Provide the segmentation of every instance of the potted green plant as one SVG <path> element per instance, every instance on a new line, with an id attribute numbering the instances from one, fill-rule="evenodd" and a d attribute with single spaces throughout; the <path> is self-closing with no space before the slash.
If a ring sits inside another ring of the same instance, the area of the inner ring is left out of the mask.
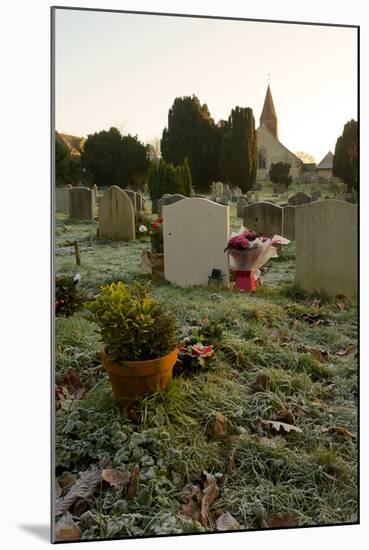
<path id="1" fill-rule="evenodd" d="M 104 343 L 101 354 L 103 367 L 107 370 L 115 397 L 119 406 L 124 407 L 136 398 L 156 391 L 165 387 L 171 378 L 173 368 L 177 360 L 178 352 L 177 328 L 175 318 L 164 310 L 151 296 L 147 287 L 136 282 L 131 287 L 127 287 L 122 281 L 103 287 L 99 296 L 92 302 L 87 305 L 88 315 L 98 326 Z"/>

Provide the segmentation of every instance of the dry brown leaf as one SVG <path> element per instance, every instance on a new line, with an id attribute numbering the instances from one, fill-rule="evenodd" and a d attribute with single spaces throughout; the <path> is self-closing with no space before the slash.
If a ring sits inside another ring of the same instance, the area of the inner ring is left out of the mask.
<path id="1" fill-rule="evenodd" d="M 299 351 L 310 354 L 321 363 L 326 363 L 330 361 L 330 355 L 328 351 L 326 350 L 322 350 L 318 348 L 309 347 L 304 345 L 298 347 Z"/>
<path id="2" fill-rule="evenodd" d="M 77 501 L 81 499 L 87 500 L 88 498 L 92 496 L 99 487 L 101 483 L 101 470 L 107 464 L 108 458 L 99 465 L 92 465 L 90 469 L 80 474 L 80 477 L 70 489 L 66 496 L 57 500 L 56 504 L 55 513 L 56 516 L 62 515 L 69 510 L 70 507 Z"/>
<path id="3" fill-rule="evenodd" d="M 342 302 L 337 302 L 336 304 L 338 308 L 339 309 L 341 310 L 339 311 L 344 311 L 346 308 L 346 304 Z"/>
<path id="4" fill-rule="evenodd" d="M 329 407 L 329 406 L 319 400 L 316 400 L 312 402 L 312 405 L 316 406 L 320 411 L 324 411 L 328 409 Z"/>
<path id="5" fill-rule="evenodd" d="M 300 428 L 287 423 L 270 420 L 263 420 L 262 418 L 261 423 L 268 426 L 274 430 L 278 432 L 285 431 L 285 432 L 296 431 L 294 432 L 302 433 L 302 429 Z"/>
<path id="6" fill-rule="evenodd" d="M 265 374 L 259 374 L 251 386 L 253 393 L 260 392 L 264 391 L 269 387 L 271 380 L 269 376 Z"/>
<path id="7" fill-rule="evenodd" d="M 291 527 L 299 525 L 298 524 L 298 522 L 296 518 L 287 514 L 279 516 L 274 516 L 270 522 L 270 527 L 275 528 Z"/>
<path id="8" fill-rule="evenodd" d="M 78 517 L 85 513 L 88 509 L 89 505 L 88 501 L 87 501 L 83 499 L 80 499 L 76 501 L 73 507 L 73 515 L 78 516 Z"/>
<path id="9" fill-rule="evenodd" d="M 240 525 L 234 517 L 228 512 L 224 512 L 216 521 L 216 527 L 218 531 L 225 531 L 236 530 L 240 528 Z"/>
<path id="10" fill-rule="evenodd" d="M 256 320 L 259 321 L 261 321 L 262 317 L 262 314 L 256 307 L 253 312 Z"/>
<path id="11" fill-rule="evenodd" d="M 225 418 L 223 414 L 218 414 L 215 419 L 214 428 L 213 434 L 215 438 L 221 438 L 225 435 L 227 426 L 227 423 Z"/>
<path id="12" fill-rule="evenodd" d="M 66 472 L 65 474 L 58 478 L 58 482 L 63 492 L 70 487 L 76 482 L 77 478 L 75 475 L 69 472 Z"/>
<path id="13" fill-rule="evenodd" d="M 136 465 L 132 468 L 130 476 L 131 474 L 130 484 L 128 490 L 128 500 L 132 500 L 136 497 L 138 490 L 140 474 L 140 469 L 138 465 Z"/>
<path id="14" fill-rule="evenodd" d="M 212 503 L 218 497 L 219 493 L 219 489 L 214 478 L 205 472 L 206 477 L 205 484 L 206 484 L 201 494 L 200 524 L 204 527 L 210 524 L 211 519 L 209 510 Z"/>
<path id="15" fill-rule="evenodd" d="M 140 423 L 141 417 L 140 410 L 137 408 L 133 407 L 129 407 L 127 411 L 127 415 L 130 420 L 136 424 Z"/>
<path id="16" fill-rule="evenodd" d="M 293 424 L 293 423 L 295 419 L 294 415 L 290 410 L 286 409 L 282 409 L 273 414 L 272 419 L 281 422 L 285 422 L 288 424 Z"/>
<path id="17" fill-rule="evenodd" d="M 74 521 L 71 514 L 67 512 L 57 521 L 55 528 L 55 542 L 76 541 L 81 539 L 82 533 L 78 525 Z"/>
<path id="18" fill-rule="evenodd" d="M 74 368 L 69 368 L 64 375 L 62 382 L 62 384 L 56 386 L 56 398 L 55 402 L 57 411 L 60 408 L 68 408 L 71 401 L 76 400 L 80 400 L 84 393 L 85 388 L 80 379 L 78 372 Z"/>
<path id="19" fill-rule="evenodd" d="M 342 350 L 338 352 L 336 352 L 336 355 L 340 356 L 344 356 L 353 354 L 357 353 L 358 348 L 357 344 L 351 344 L 346 350 Z"/>
<path id="20" fill-rule="evenodd" d="M 108 483 L 117 490 L 121 489 L 129 483 L 131 476 L 130 472 L 127 470 L 121 471 L 117 469 L 111 469 L 104 469 L 102 472 L 102 479 Z"/>
<path id="21" fill-rule="evenodd" d="M 184 517 L 195 520 L 195 521 L 199 521 L 200 517 L 200 507 L 199 503 L 195 500 L 190 499 L 188 502 L 183 504 L 180 512 Z"/>
<path id="22" fill-rule="evenodd" d="M 357 437 L 352 434 L 347 428 L 343 427 L 331 426 L 333 427 L 324 428 L 323 427 L 321 431 L 325 433 L 326 432 L 333 433 L 337 435 L 340 435 L 346 438 L 350 439 L 355 442 L 357 441 Z"/>

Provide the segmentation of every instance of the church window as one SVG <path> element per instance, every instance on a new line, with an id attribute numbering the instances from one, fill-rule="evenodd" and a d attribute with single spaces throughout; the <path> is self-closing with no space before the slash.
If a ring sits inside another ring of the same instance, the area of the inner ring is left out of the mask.
<path id="1" fill-rule="evenodd" d="M 266 169 L 266 157 L 265 152 L 266 151 L 262 150 L 258 153 L 258 168 L 261 169 Z"/>

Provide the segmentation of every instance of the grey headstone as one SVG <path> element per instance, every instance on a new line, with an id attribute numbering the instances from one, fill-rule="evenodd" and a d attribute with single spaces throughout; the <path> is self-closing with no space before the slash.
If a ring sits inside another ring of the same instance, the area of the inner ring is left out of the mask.
<path id="1" fill-rule="evenodd" d="M 296 207 L 292 205 L 286 205 L 283 209 L 283 224 L 282 235 L 290 240 L 295 240 L 295 211 Z"/>
<path id="2" fill-rule="evenodd" d="M 91 220 L 94 218 L 95 204 L 95 194 L 90 188 L 82 187 L 77 186 L 71 189 L 70 194 L 70 219 L 80 219 Z"/>
<path id="3" fill-rule="evenodd" d="M 253 230 L 266 236 L 272 236 L 276 234 L 282 235 L 282 226 L 283 208 L 268 202 L 258 202 L 244 207 L 244 224 L 248 229 Z"/>
<path id="4" fill-rule="evenodd" d="M 67 187 L 56 187 L 55 196 L 55 204 L 56 210 L 64 213 L 69 214 L 70 210 L 70 200 L 71 186 L 69 187 L 65 186 Z"/>
<path id="5" fill-rule="evenodd" d="M 291 205 L 295 206 L 310 203 L 312 198 L 303 191 L 298 191 L 298 192 L 290 197 L 288 201 Z"/>

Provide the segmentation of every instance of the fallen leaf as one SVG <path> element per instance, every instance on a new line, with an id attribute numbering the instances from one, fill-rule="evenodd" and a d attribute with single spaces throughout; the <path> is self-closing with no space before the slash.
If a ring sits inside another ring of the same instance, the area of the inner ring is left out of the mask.
<path id="1" fill-rule="evenodd" d="M 88 510 L 89 504 L 85 499 L 80 499 L 76 501 L 73 507 L 73 515 L 80 517 L 78 516 L 80 516 Z"/>
<path id="2" fill-rule="evenodd" d="M 218 414 L 215 419 L 214 428 L 213 434 L 215 438 L 221 438 L 225 435 L 227 426 L 226 420 L 223 414 Z"/>
<path id="3" fill-rule="evenodd" d="M 219 493 L 219 488 L 213 476 L 205 472 L 204 473 L 205 479 L 204 483 L 205 487 L 201 494 L 200 522 L 203 527 L 209 525 L 211 519 L 209 510 L 212 503 L 218 497 Z"/>
<path id="4" fill-rule="evenodd" d="M 141 417 L 140 410 L 137 408 L 133 407 L 129 407 L 127 411 L 127 415 L 130 420 L 136 424 L 140 423 Z"/>
<path id="5" fill-rule="evenodd" d="M 270 420 L 261 420 L 261 423 L 270 427 L 274 430 L 278 432 L 283 431 L 287 432 L 294 431 L 300 433 L 302 433 L 302 429 L 300 428 L 287 423 Z"/>
<path id="6" fill-rule="evenodd" d="M 262 314 L 256 307 L 253 312 L 254 314 L 254 316 L 257 321 L 261 321 L 262 317 Z"/>
<path id="7" fill-rule="evenodd" d="M 69 472 L 66 472 L 65 474 L 58 478 L 58 481 L 59 485 L 64 493 L 65 493 L 66 489 L 70 487 L 76 482 L 77 478 L 75 475 Z"/>
<path id="8" fill-rule="evenodd" d="M 352 354 L 357 353 L 358 348 L 357 344 L 351 344 L 346 350 L 342 350 L 338 352 L 336 352 L 336 355 L 341 356 L 351 355 Z"/>
<path id="9" fill-rule="evenodd" d="M 323 427 L 321 431 L 324 433 L 327 432 L 337 434 L 335 435 L 340 435 L 349 439 L 350 439 L 355 442 L 357 441 L 357 437 L 352 434 L 348 429 L 344 427 L 340 427 L 332 426 L 333 427 L 324 428 Z"/>
<path id="10" fill-rule="evenodd" d="M 298 524 L 298 522 L 296 518 L 287 514 L 285 514 L 285 515 L 273 517 L 271 521 L 270 522 L 270 527 L 275 528 L 291 527 L 299 525 Z"/>
<path id="11" fill-rule="evenodd" d="M 55 542 L 73 541 L 80 540 L 82 533 L 78 525 L 74 521 L 71 514 L 67 511 L 58 521 L 55 526 Z"/>
<path id="12" fill-rule="evenodd" d="M 121 489 L 129 483 L 131 476 L 130 472 L 127 470 L 121 471 L 117 469 L 103 469 L 102 472 L 102 479 L 107 482 L 111 486 L 118 490 Z"/>
<path id="13" fill-rule="evenodd" d="M 272 419 L 281 422 L 285 422 L 288 424 L 293 424 L 293 423 L 295 419 L 294 415 L 290 410 L 286 409 L 282 409 L 273 414 Z"/>
<path id="14" fill-rule="evenodd" d="M 224 512 L 216 521 L 216 527 L 218 531 L 223 531 L 236 530 L 240 528 L 240 525 L 234 517 L 228 512 Z"/>
<path id="15" fill-rule="evenodd" d="M 82 499 L 86 500 L 94 494 L 101 484 L 101 471 L 108 459 L 102 461 L 102 465 L 93 465 L 87 471 L 83 472 L 75 483 L 70 489 L 66 496 L 57 500 L 56 504 L 55 515 L 57 516 L 62 515 L 69 510 L 69 509 L 77 500 Z"/>
<path id="16" fill-rule="evenodd" d="M 337 302 L 336 304 L 338 308 L 339 309 L 341 310 L 339 311 L 344 311 L 346 308 L 346 304 L 342 302 Z"/>
<path id="17" fill-rule="evenodd" d="M 269 376 L 265 374 L 259 374 L 251 386 L 253 393 L 260 392 L 264 391 L 269 387 L 271 380 Z"/>
<path id="18" fill-rule="evenodd" d="M 312 405 L 316 406 L 320 411 L 324 411 L 328 409 L 330 407 L 319 400 L 317 400 L 312 402 Z"/>
<path id="19" fill-rule="evenodd" d="M 80 379 L 78 372 L 74 368 L 69 368 L 64 375 L 63 379 L 61 384 L 56 386 L 55 393 L 56 391 L 55 401 L 56 409 L 63 408 L 68 408 L 71 401 L 78 400 L 84 395 L 85 388 Z"/>
<path id="20" fill-rule="evenodd" d="M 131 474 L 130 484 L 128 490 L 128 498 L 129 500 L 133 500 L 137 494 L 138 490 L 140 474 L 140 469 L 138 465 L 136 465 L 132 468 L 130 476 Z"/>
<path id="21" fill-rule="evenodd" d="M 300 346 L 299 346 L 298 350 L 302 352 L 311 354 L 317 360 L 322 363 L 326 363 L 329 362 L 330 358 L 330 353 L 326 350 L 322 350 L 318 348 L 309 347 L 304 345 Z"/>

